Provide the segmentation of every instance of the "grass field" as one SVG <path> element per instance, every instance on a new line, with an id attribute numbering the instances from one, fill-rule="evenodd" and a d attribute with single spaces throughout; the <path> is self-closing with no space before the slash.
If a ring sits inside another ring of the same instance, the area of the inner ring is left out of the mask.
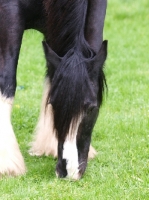
<path id="1" fill-rule="evenodd" d="M 99 153 L 96 158 L 88 163 L 88 167 L 84 176 L 80 181 L 74 182 L 67 180 L 56 179 L 55 170 L 56 161 L 51 157 L 40 157 L 42 158 L 31 157 L 28 153 L 28 144 L 31 140 L 31 136 L 38 118 L 45 68 L 45 63 L 41 45 L 42 35 L 34 31 L 27 31 L 24 35 L 18 70 L 18 86 L 12 116 L 12 120 L 15 132 L 28 169 L 27 174 L 21 177 L 15 178 L 4 178 L 0 180 L 0 200 L 61 200 L 149 200 L 149 85 L 149 0 L 111 0 L 108 4 L 104 33 L 104 38 L 109 40 L 109 54 L 105 69 L 108 85 L 108 93 L 104 99 L 104 103 L 101 109 L 99 117 L 93 132 L 92 143 Z"/>

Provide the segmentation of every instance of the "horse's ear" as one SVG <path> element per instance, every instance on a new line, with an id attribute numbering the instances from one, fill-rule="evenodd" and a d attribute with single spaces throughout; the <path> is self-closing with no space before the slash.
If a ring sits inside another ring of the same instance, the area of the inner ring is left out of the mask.
<path id="1" fill-rule="evenodd" d="M 108 41 L 106 40 L 104 41 L 103 41 L 99 51 L 95 57 L 94 59 L 94 63 L 95 67 L 97 64 L 99 67 L 103 67 L 103 66 L 105 62 L 107 57 L 107 53 Z"/>
<path id="2" fill-rule="evenodd" d="M 102 71 L 105 62 L 107 57 L 107 41 L 105 41 L 107 40 L 103 41 L 101 47 L 99 51 L 94 57 L 90 62 L 89 60 L 89 66 L 88 70 L 91 77 L 94 78 L 99 75 L 100 71 Z"/>
<path id="3" fill-rule="evenodd" d="M 42 42 L 45 55 L 47 62 L 51 64 L 53 67 L 57 68 L 61 61 L 61 57 L 58 56 L 50 47 L 47 43 L 47 42 L 44 41 Z"/>

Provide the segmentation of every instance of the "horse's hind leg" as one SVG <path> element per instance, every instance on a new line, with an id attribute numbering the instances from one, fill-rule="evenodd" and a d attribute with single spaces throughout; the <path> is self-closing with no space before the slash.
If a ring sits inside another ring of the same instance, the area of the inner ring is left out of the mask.
<path id="1" fill-rule="evenodd" d="M 48 78 L 47 77 L 45 81 L 45 85 L 42 102 L 40 115 L 38 123 L 36 127 L 34 135 L 34 139 L 32 143 L 31 142 L 31 147 L 30 152 L 29 150 L 30 155 L 37 155 L 35 156 L 47 155 L 45 156 L 51 155 L 55 157 L 57 157 L 57 146 L 58 144 L 53 127 L 53 112 L 51 104 L 48 104 L 46 108 L 46 106 L 47 96 L 49 92 L 50 88 L 50 82 Z"/>
<path id="2" fill-rule="evenodd" d="M 23 31 L 23 26 L 19 20 L 18 8 L 15 4 L 14 6 L 7 2 L 5 3 L 1 3 L 0 8 L 0 176 L 5 175 L 9 175 L 14 176 L 22 174 L 25 172 L 25 168 L 24 161 L 19 148 L 11 123 L 11 112 L 16 86 L 16 70 L 17 66 L 18 58 L 21 42 Z"/>

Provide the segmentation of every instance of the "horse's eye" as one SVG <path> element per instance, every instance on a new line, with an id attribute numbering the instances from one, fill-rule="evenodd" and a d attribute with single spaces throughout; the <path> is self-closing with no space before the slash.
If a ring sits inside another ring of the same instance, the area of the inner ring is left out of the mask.
<path id="1" fill-rule="evenodd" d="M 87 110 L 87 114 L 90 114 L 97 106 L 94 105 L 90 105 Z"/>

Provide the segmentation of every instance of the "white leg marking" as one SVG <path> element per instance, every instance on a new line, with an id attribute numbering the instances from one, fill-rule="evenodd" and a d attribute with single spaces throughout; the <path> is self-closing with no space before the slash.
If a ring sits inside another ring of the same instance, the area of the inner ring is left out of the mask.
<path id="1" fill-rule="evenodd" d="M 24 174 L 26 170 L 23 158 L 19 149 L 19 147 L 15 136 L 13 130 L 11 123 L 11 118 L 10 120 L 11 115 L 11 111 L 13 100 L 14 99 L 7 99 L 1 95 L 1 92 L 0 95 L 0 175 L 5 174 L 14 176 Z"/>
<path id="2" fill-rule="evenodd" d="M 66 163 L 67 177 L 72 179 L 75 180 L 81 179 L 80 178 L 79 169 L 78 152 L 76 141 L 77 134 L 79 125 L 81 121 L 81 116 L 78 120 L 78 121 L 74 130 L 74 127 L 72 131 L 72 127 L 70 124 L 70 128 L 68 136 L 67 136 L 63 146 L 63 159 L 66 159 Z"/>
<path id="3" fill-rule="evenodd" d="M 79 174 L 78 176 L 79 168 L 78 170 L 79 165 L 78 160 L 78 152 L 76 144 L 76 136 L 73 138 L 69 138 L 67 137 L 63 147 L 63 159 L 66 159 L 66 163 L 67 175 L 68 177 L 76 180 L 79 179 Z"/>
<path id="4" fill-rule="evenodd" d="M 53 127 L 53 110 L 51 104 L 48 105 L 46 109 L 45 108 L 47 97 L 47 95 L 50 89 L 50 87 L 48 79 L 45 81 L 45 85 L 44 92 L 42 102 L 40 115 L 38 123 L 35 130 L 34 139 L 32 143 L 31 144 L 31 148 L 29 152 L 31 156 L 32 155 L 40 156 L 45 154 L 46 156 L 51 155 L 52 155 L 55 157 L 57 157 L 57 151 L 58 141 L 57 141 Z"/>

